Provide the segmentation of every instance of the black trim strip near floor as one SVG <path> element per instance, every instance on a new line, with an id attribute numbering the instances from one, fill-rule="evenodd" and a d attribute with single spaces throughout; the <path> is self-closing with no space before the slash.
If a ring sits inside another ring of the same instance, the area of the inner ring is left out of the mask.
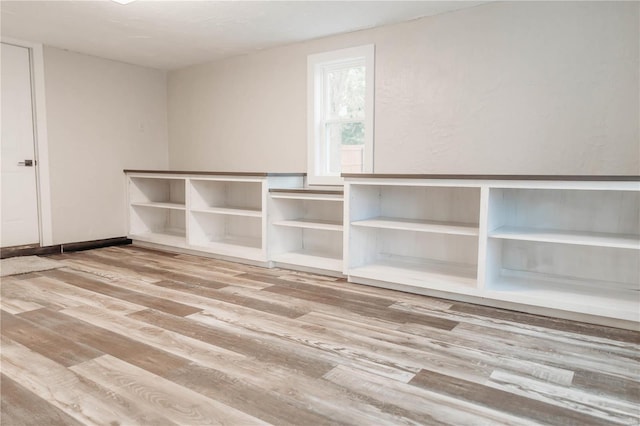
<path id="1" fill-rule="evenodd" d="M 72 252 L 112 246 L 127 245 L 132 243 L 132 240 L 125 237 L 116 237 L 105 239 L 70 243 L 60 244 L 42 247 L 39 245 L 29 245 L 0 248 L 0 259 L 22 256 L 59 254 L 65 252 Z"/>

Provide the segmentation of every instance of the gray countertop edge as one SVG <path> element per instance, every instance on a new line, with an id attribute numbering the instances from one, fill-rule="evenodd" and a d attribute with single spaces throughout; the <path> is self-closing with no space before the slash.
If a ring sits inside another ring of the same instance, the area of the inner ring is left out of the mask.
<path id="1" fill-rule="evenodd" d="M 390 174 L 343 173 L 341 176 L 345 178 L 387 179 L 439 179 L 444 180 L 448 179 L 455 180 L 520 180 L 543 181 L 640 181 L 640 175 L 518 175 L 498 174 L 496 175 L 490 174 L 485 175 L 477 174 Z"/>
<path id="2" fill-rule="evenodd" d="M 226 171 L 228 172 L 216 171 L 201 171 L 155 170 L 124 169 L 123 173 L 136 173 L 159 174 L 188 175 L 224 176 L 249 176 L 258 177 L 281 176 L 306 176 L 306 173 L 287 172 L 283 173 L 259 172 L 234 172 Z"/>

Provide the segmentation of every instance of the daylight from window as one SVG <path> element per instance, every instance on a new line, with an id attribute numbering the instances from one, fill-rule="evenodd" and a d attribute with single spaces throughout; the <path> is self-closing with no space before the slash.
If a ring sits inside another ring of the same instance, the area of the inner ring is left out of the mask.
<path id="1" fill-rule="evenodd" d="M 324 152 L 326 156 L 325 164 L 326 168 L 325 173 L 331 175 L 337 175 L 343 172 L 363 172 L 363 160 L 365 128 L 364 124 L 365 114 L 365 67 L 361 65 L 325 70 L 325 78 L 327 102 L 326 120 L 324 122 Z"/>
<path id="2" fill-rule="evenodd" d="M 308 56 L 309 98 L 308 149 L 309 157 L 308 178 L 310 184 L 342 184 L 340 173 L 350 173 L 373 172 L 373 66 L 374 45 L 368 45 Z"/>

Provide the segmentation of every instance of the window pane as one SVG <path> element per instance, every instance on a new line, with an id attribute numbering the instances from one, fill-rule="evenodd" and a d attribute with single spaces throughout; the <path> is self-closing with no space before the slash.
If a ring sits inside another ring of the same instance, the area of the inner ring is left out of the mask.
<path id="1" fill-rule="evenodd" d="M 329 175 L 338 175 L 343 172 L 346 173 L 357 173 L 363 171 L 364 131 L 364 122 L 360 121 L 355 122 L 339 123 L 328 123 L 325 127 L 325 155 L 326 173 Z"/>
<path id="2" fill-rule="evenodd" d="M 333 70 L 327 72 L 328 106 L 327 119 L 364 119 L 365 97 L 365 66 L 352 67 Z"/>

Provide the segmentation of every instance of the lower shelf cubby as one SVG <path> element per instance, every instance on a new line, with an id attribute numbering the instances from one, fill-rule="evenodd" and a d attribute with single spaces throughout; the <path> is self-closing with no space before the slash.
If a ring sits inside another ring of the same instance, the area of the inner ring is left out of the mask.
<path id="1" fill-rule="evenodd" d="M 318 229 L 299 227 L 277 226 L 273 229 L 273 243 L 271 251 L 271 259 L 280 266 L 299 266 L 311 269 L 342 273 L 343 263 L 342 232 L 337 232 L 333 230 Z"/>
<path id="2" fill-rule="evenodd" d="M 184 210 L 169 208 L 161 208 L 150 206 L 141 206 L 133 205 L 130 210 L 130 214 L 131 232 L 130 237 L 137 240 L 171 246 L 185 247 L 186 243 L 186 222 Z"/>
<path id="3" fill-rule="evenodd" d="M 209 252 L 235 257 L 239 257 L 256 260 L 264 260 L 264 254 L 262 238 L 262 221 L 261 217 L 241 216 L 203 212 L 191 212 L 189 227 L 190 233 L 189 244 Z"/>
<path id="4" fill-rule="evenodd" d="M 351 230 L 349 278 L 382 281 L 415 287 L 444 291 L 453 291 L 465 294 L 475 294 L 477 290 L 477 254 L 478 240 L 476 236 L 425 233 L 369 228 L 355 228 Z"/>
<path id="5" fill-rule="evenodd" d="M 640 253 L 635 249 L 605 247 L 512 240 L 489 239 L 488 260 L 485 292 L 487 296 L 501 300 L 587 314 L 604 316 L 636 321 L 640 320 Z"/>

